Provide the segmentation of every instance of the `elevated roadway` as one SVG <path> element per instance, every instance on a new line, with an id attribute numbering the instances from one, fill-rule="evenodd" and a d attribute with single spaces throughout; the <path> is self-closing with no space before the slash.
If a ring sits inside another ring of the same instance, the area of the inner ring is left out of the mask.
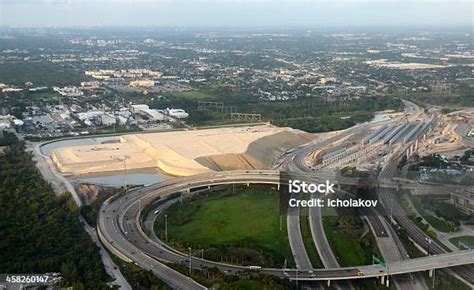
<path id="1" fill-rule="evenodd" d="M 424 249 L 426 249 L 430 252 L 427 254 L 435 254 L 437 255 L 446 253 L 446 251 L 413 223 L 407 215 L 399 203 L 397 198 L 393 198 L 393 195 L 386 191 L 381 191 L 380 198 L 386 209 L 390 213 L 394 221 L 405 229 L 409 237 L 418 245 Z M 395 176 L 400 155 L 400 153 L 394 153 L 394 154 L 387 164 L 382 170 L 380 174 L 380 179 L 384 180 L 388 180 Z M 456 275 L 467 284 L 470 284 L 472 288 L 474 284 L 474 268 L 472 267 L 461 267 L 455 269 Z"/>
<path id="2" fill-rule="evenodd" d="M 112 198 L 106 201 L 101 208 L 98 220 L 98 229 L 99 237 L 108 249 L 124 260 L 134 262 L 146 269 L 152 270 L 159 277 L 174 287 L 182 289 L 202 289 L 203 286 L 166 266 L 167 263 L 174 263 L 189 264 L 189 256 L 153 241 L 142 231 L 141 218 L 143 207 L 159 199 L 163 200 L 178 192 L 188 192 L 194 188 L 204 188 L 208 186 L 237 183 L 242 184 L 272 184 L 279 186 L 280 175 L 279 171 L 271 171 L 244 171 L 209 173 L 183 178 L 178 178 L 151 186 L 130 192 L 127 196 Z M 469 264 L 474 263 L 474 251 L 464 251 L 411 260 L 397 261 L 394 265 L 390 264 L 390 274 L 384 268 L 378 265 L 371 265 L 355 267 L 320 269 L 288 269 L 266 268 L 260 270 L 270 274 L 295 280 L 305 280 L 309 281 L 324 280 L 336 280 L 357 279 L 378 277 L 386 275 L 394 275 Z M 204 267 L 216 267 L 222 271 L 233 273 L 252 270 L 245 266 L 232 265 L 191 257 L 192 269 L 200 269 Z"/>
<path id="3" fill-rule="evenodd" d="M 306 163 L 305 159 L 310 153 L 343 139 L 350 135 L 367 131 L 371 124 L 362 124 L 348 129 L 337 135 L 323 141 L 310 143 L 304 147 L 300 146 L 291 152 L 290 156 L 283 156 L 282 160 L 277 163 L 277 167 L 294 170 L 303 173 L 307 173 L 311 174 L 314 169 Z M 385 261 L 393 261 L 405 259 L 407 255 L 403 246 L 396 235 L 384 219 L 380 218 L 375 212 L 369 212 L 366 217 L 370 227 L 375 236 L 377 244 Z M 310 226 L 314 242 L 319 254 L 321 260 L 325 268 L 340 268 L 339 264 L 329 244 L 322 223 L 321 208 L 310 208 Z M 390 179 L 383 183 L 378 180 L 371 180 L 356 178 L 343 177 L 339 176 L 336 179 L 333 173 L 318 171 L 318 177 L 339 182 L 339 184 L 360 185 L 372 185 L 376 184 L 380 187 L 396 188 L 400 188 L 402 182 L 394 182 Z M 422 280 L 418 277 L 414 283 L 397 279 L 395 281 L 399 289 L 425 289 L 426 286 Z M 417 106 L 410 102 L 404 101 L 408 115 L 419 115 L 420 110 Z M 406 185 L 418 187 L 417 183 L 408 182 Z M 350 287 L 349 285 L 341 285 L 345 288 Z"/>
<path id="4" fill-rule="evenodd" d="M 309 269 L 313 268 L 310 260 L 305 248 L 302 235 L 300 223 L 300 207 L 288 207 L 287 216 L 287 227 L 289 244 L 292 251 L 295 262 L 298 269 Z M 302 194 L 296 194 L 290 197 L 295 198 L 300 200 L 303 198 Z"/>

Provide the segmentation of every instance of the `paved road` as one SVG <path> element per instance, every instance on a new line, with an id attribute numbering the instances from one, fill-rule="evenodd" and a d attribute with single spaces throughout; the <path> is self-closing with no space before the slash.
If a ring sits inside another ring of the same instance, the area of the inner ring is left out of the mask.
<path id="1" fill-rule="evenodd" d="M 298 269 L 309 269 L 313 268 L 310 260 L 305 248 L 301 231 L 300 220 L 300 207 L 288 207 L 287 218 L 287 226 L 288 236 L 290 247 L 294 256 L 294 259 Z M 302 194 L 295 194 L 291 198 L 302 199 Z"/>
<path id="2" fill-rule="evenodd" d="M 321 208 L 317 207 L 309 208 L 309 219 L 311 232 L 314 244 L 319 254 L 321 261 L 325 268 L 338 268 L 339 266 L 338 262 L 330 246 L 325 233 L 322 222 L 321 213 Z M 313 194 L 311 198 L 320 198 L 322 195 Z"/>
<path id="3" fill-rule="evenodd" d="M 29 143 L 29 145 L 33 152 L 37 167 L 44 179 L 51 183 L 56 196 L 62 194 L 66 191 L 70 192 L 74 200 L 78 207 L 82 205 L 81 201 L 75 190 L 74 186 L 62 175 L 57 171 L 50 158 L 41 152 L 41 144 Z M 120 289 L 132 289 L 131 287 L 124 277 L 119 268 L 113 261 L 108 253 L 100 242 L 94 229 L 87 224 L 81 215 L 78 216 L 85 230 L 99 249 L 102 262 L 106 271 L 106 272 L 115 280 L 108 284 L 114 284 L 120 286 Z"/>
<path id="4" fill-rule="evenodd" d="M 386 208 L 390 208 L 393 213 L 394 220 L 407 231 L 408 236 L 418 245 L 425 249 L 430 249 L 430 254 L 441 254 L 447 252 L 435 242 L 413 223 L 406 214 L 396 198 L 392 198 L 387 192 L 383 192 L 380 196 L 382 201 Z M 466 267 L 461 267 L 452 269 L 461 277 L 459 279 L 464 280 L 474 286 L 474 270 L 472 266 L 468 266 Z M 398 156 L 394 155 L 387 165 L 381 172 L 380 176 L 385 179 L 389 178 L 397 173 Z"/>
<path id="5" fill-rule="evenodd" d="M 370 227 L 374 233 L 378 247 L 385 261 L 394 261 L 406 258 L 406 252 L 402 244 L 396 242 L 395 234 L 392 235 L 389 227 L 384 220 L 379 217 L 372 209 L 372 212 L 368 212 L 367 217 Z M 293 169 L 302 172 L 311 172 L 312 168 L 307 165 L 305 161 L 306 156 L 318 149 L 319 150 L 352 134 L 357 134 L 368 131 L 371 126 L 370 124 L 363 124 L 345 130 L 339 134 L 321 142 L 310 144 L 304 147 L 297 147 L 292 153 L 292 157 L 287 157 L 278 164 L 286 164 L 284 168 Z M 327 267 L 339 267 L 338 262 L 329 244 L 322 225 L 321 208 L 310 208 L 310 226 L 314 242 L 324 266 Z M 427 288 L 423 280 L 419 277 L 415 278 L 415 283 L 402 278 L 395 279 L 398 289 L 425 289 Z M 407 114 L 412 117 L 420 115 L 420 110 L 417 106 L 410 102 L 404 101 L 406 108 Z M 335 180 L 334 176 L 330 176 L 326 177 L 330 180 Z M 355 179 L 353 184 L 360 184 L 359 180 Z M 387 181 L 392 182 L 391 178 Z"/>
<path id="6" fill-rule="evenodd" d="M 175 272 L 171 273 L 161 266 L 159 261 L 167 261 L 176 263 L 189 264 L 189 259 L 187 254 L 177 252 L 167 247 L 154 242 L 142 232 L 139 218 L 141 213 L 141 205 L 148 204 L 161 197 L 193 187 L 201 187 L 207 184 L 237 183 L 279 183 L 278 173 L 274 171 L 220 172 L 218 177 L 215 173 L 204 174 L 185 179 L 178 178 L 168 182 L 164 182 L 157 186 L 129 192 L 128 196 L 106 201 L 101 209 L 98 226 L 101 233 L 101 240 L 113 251 L 124 258 L 137 262 L 140 266 L 151 269 L 159 269 L 155 273 L 167 282 L 176 284 L 176 278 L 181 284 L 187 281 L 178 279 Z M 296 271 L 298 271 L 298 280 L 331 280 L 364 278 L 380 276 L 382 267 L 375 265 L 366 266 L 331 269 L 289 270 L 285 269 L 265 268 L 260 270 L 276 276 L 296 279 Z M 474 252 L 463 252 L 462 258 L 457 252 L 434 257 L 434 261 L 440 260 L 440 263 L 432 263 L 432 259 L 428 265 L 423 259 L 409 260 L 411 266 L 405 266 L 404 261 L 397 261 L 391 274 L 410 272 L 412 268 L 417 270 L 460 265 L 467 263 L 466 258 L 470 263 L 474 257 Z M 192 267 L 199 269 L 203 267 L 216 267 L 221 270 L 232 273 L 244 271 L 248 271 L 249 267 L 224 264 L 192 257 Z M 362 268 L 365 275 L 358 275 Z M 199 287 L 193 284 L 186 287 Z M 181 286 L 171 284 L 175 287 Z M 151 256 L 154 260 L 150 260 Z"/>
<path id="7" fill-rule="evenodd" d="M 312 169 L 306 164 L 305 159 L 308 155 L 315 151 L 347 137 L 352 134 L 355 129 L 351 128 L 343 131 L 336 135 L 318 142 L 313 142 L 306 145 L 295 148 L 294 152 L 285 157 L 279 162 L 277 166 L 291 171 L 307 173 L 313 174 Z M 309 222 L 311 234 L 320 258 L 325 268 L 339 268 L 339 265 L 335 256 L 329 244 L 322 224 L 321 211 L 320 207 L 313 207 L 309 209 Z M 346 281 L 342 281 L 333 285 L 340 289 L 354 289 L 351 283 Z M 302 248 L 306 252 L 299 227 L 297 234 L 293 231 L 289 234 L 294 235 L 293 239 L 298 239 Z M 316 194 L 311 197 L 316 197 Z"/>
<path id="8" fill-rule="evenodd" d="M 101 244 L 96 232 L 95 228 L 89 226 L 82 216 L 80 216 L 80 220 L 82 223 L 86 231 L 91 237 L 95 244 L 99 246 L 99 250 L 101 257 L 103 263 L 106 271 L 114 280 L 108 284 L 115 285 L 119 285 L 121 290 L 131 290 L 132 288 L 120 271 L 117 265 L 113 261 L 109 254 Z"/>
<path id="9" fill-rule="evenodd" d="M 99 236 L 107 248 L 122 259 L 129 262 L 134 262 L 142 268 L 153 271 L 154 274 L 171 286 L 176 289 L 204 289 L 206 288 L 188 277 L 172 269 L 162 262 L 168 258 L 166 255 L 161 255 L 163 252 L 160 247 L 149 242 L 142 240 L 138 241 L 135 237 L 138 233 L 138 227 L 136 230 L 132 228 L 136 221 L 136 219 L 127 218 L 129 213 L 123 214 L 111 215 L 119 210 L 125 210 L 122 206 L 125 203 L 121 202 L 116 206 L 108 206 L 109 199 L 102 207 L 110 210 L 112 212 L 103 211 L 99 214 L 98 225 Z M 128 208 L 138 214 L 140 205 Z M 111 227 L 111 231 L 102 231 L 106 224 Z M 139 248 L 133 243 L 140 244 Z"/>
<path id="10" fill-rule="evenodd" d="M 298 172 L 314 174 L 312 169 L 306 164 L 305 159 L 307 156 L 316 150 L 320 149 L 349 136 L 356 131 L 361 130 L 362 126 L 356 126 L 345 130 L 336 135 L 321 141 L 315 142 L 311 142 L 303 146 L 300 146 L 294 149 L 292 153 L 282 157 L 279 161 L 275 162 L 277 167 Z M 320 207 L 314 207 L 309 209 L 309 215 L 310 227 L 314 243 L 324 266 L 327 268 L 332 268 L 339 267 L 337 260 L 333 253 L 326 236 L 322 224 Z M 317 198 L 315 194 L 312 198 Z"/>

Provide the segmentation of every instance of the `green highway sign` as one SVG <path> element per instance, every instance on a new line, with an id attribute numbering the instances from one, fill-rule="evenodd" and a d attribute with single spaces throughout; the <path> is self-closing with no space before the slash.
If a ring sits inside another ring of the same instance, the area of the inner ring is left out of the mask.
<path id="1" fill-rule="evenodd" d="M 377 263 L 380 264 L 380 265 L 385 267 L 386 266 L 385 262 L 374 255 L 373 256 L 373 263 Z"/>

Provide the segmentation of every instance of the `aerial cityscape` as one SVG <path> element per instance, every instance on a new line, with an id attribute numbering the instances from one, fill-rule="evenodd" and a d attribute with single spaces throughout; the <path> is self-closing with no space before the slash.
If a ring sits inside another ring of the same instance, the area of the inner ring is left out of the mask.
<path id="1" fill-rule="evenodd" d="M 314 1 L 187 1 L 124 0 L 16 1 L 0 0 L 0 239 L 0 289 L 431 289 L 462 290 L 474 289 L 474 53 L 472 1 L 360 1 L 356 0 Z"/>

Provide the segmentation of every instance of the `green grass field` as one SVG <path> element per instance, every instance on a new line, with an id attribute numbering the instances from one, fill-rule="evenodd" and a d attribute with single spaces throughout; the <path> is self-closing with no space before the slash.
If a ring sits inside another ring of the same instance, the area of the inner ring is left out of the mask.
<path id="1" fill-rule="evenodd" d="M 338 261 L 341 266 L 352 266 L 368 264 L 372 263 L 372 255 L 381 256 L 373 235 L 371 231 L 361 236 L 361 230 L 345 231 L 333 226 L 334 224 L 340 217 L 337 211 L 333 208 L 322 208 L 322 221 L 326 236 L 331 247 Z"/>
<path id="2" fill-rule="evenodd" d="M 461 237 L 451 238 L 449 241 L 453 244 L 459 248 L 466 249 L 460 245 L 459 242 L 463 243 L 467 245 L 474 245 L 474 236 L 459 236 Z"/>
<path id="3" fill-rule="evenodd" d="M 196 91 L 192 90 L 193 91 L 174 92 L 171 93 L 172 96 L 185 98 L 190 99 L 197 99 L 195 100 L 204 99 L 208 99 L 206 100 L 214 99 L 217 97 L 211 93 L 207 92 L 200 91 Z"/>
<path id="4" fill-rule="evenodd" d="M 323 216 L 323 224 L 328 241 L 333 251 L 341 266 L 353 266 L 365 264 L 367 263 L 367 258 L 365 257 L 364 250 L 361 248 L 358 237 L 335 231 L 332 226 L 333 222 L 338 218 L 335 216 Z"/>
<path id="5" fill-rule="evenodd" d="M 190 246 L 196 249 L 205 249 L 213 247 L 222 248 L 230 245 L 255 249 L 271 256 L 273 261 L 280 265 L 287 257 L 289 264 L 292 256 L 287 237 L 285 217 L 282 221 L 282 230 L 280 230 L 280 218 L 277 192 L 258 189 L 237 189 L 237 195 L 228 192 L 213 194 L 207 197 L 200 197 L 194 200 L 173 206 L 169 211 L 168 218 L 168 231 L 169 239 L 173 240 L 183 246 Z M 158 219 L 155 225 L 155 230 L 163 229 L 162 220 Z"/>

